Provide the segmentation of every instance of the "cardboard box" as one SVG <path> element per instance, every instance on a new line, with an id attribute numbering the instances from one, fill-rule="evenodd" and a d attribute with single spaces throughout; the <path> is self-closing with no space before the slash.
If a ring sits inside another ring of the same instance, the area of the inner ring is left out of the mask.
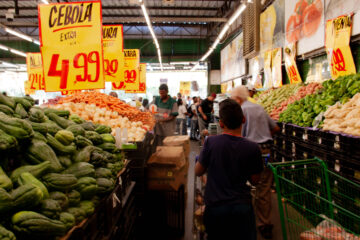
<path id="1" fill-rule="evenodd" d="M 166 137 L 163 142 L 164 145 L 167 146 L 181 146 L 184 148 L 185 156 L 188 160 L 190 152 L 190 137 L 186 135 L 183 135 L 179 136 L 174 136 Z"/>
<path id="2" fill-rule="evenodd" d="M 182 147 L 180 146 L 157 146 L 156 151 L 151 157 L 148 161 L 147 164 L 150 166 L 172 167 L 178 170 L 184 167 L 186 163 L 185 158 L 184 151 Z"/>

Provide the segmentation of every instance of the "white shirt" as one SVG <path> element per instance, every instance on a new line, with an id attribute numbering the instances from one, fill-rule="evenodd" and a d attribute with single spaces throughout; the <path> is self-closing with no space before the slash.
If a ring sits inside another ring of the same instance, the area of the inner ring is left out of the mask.
<path id="1" fill-rule="evenodd" d="M 197 113 L 196 105 L 194 104 L 191 105 L 191 110 L 196 112 Z M 192 120 L 198 120 L 198 115 L 193 115 Z"/>
<path id="2" fill-rule="evenodd" d="M 182 106 L 179 106 L 178 110 L 178 114 L 179 114 L 177 117 L 177 118 L 182 119 L 186 119 L 185 113 L 187 113 L 186 107 L 184 105 L 180 105 Z"/>

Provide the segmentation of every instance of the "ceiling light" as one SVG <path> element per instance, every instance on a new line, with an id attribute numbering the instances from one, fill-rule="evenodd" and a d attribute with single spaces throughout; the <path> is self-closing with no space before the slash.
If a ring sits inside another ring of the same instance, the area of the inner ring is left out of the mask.
<path id="1" fill-rule="evenodd" d="M 2 61 L 1 63 L 6 66 L 11 67 L 18 68 L 18 66 L 14 64 L 7 62 Z"/>
<path id="2" fill-rule="evenodd" d="M 33 40 L 32 38 L 26 35 L 11 29 L 7 28 L 5 28 L 5 31 L 20 38 L 24 39 L 30 42 L 34 41 Z"/>
<path id="3" fill-rule="evenodd" d="M 46 0 L 41 0 L 44 4 L 48 4 L 50 3 Z"/>
<path id="4" fill-rule="evenodd" d="M 212 45 L 206 53 L 206 54 L 201 57 L 200 61 L 205 61 L 214 50 L 216 47 L 220 42 L 227 32 L 232 24 L 233 24 L 246 8 L 246 5 L 242 3 L 232 15 L 229 19 L 228 21 L 223 27 L 220 33 L 213 44 Z M 191 69 L 193 71 L 197 68 L 198 64 Z M 250 3 L 251 0 L 249 0 Z"/>
<path id="5" fill-rule="evenodd" d="M 241 15 L 241 13 L 245 10 L 246 6 L 245 4 L 241 4 L 239 8 L 236 11 L 230 18 L 228 22 L 230 26 L 232 24 L 234 23 L 232 22 L 235 22 L 237 18 Z M 249 0 L 249 2 L 253 2 L 250 0 Z"/>
<path id="6" fill-rule="evenodd" d="M 21 56 L 26 57 L 26 53 L 19 51 L 15 49 L 10 49 L 10 52 Z"/>
<path id="7" fill-rule="evenodd" d="M 37 40 L 33 40 L 33 44 L 34 43 L 38 45 L 40 45 L 40 42 Z"/>
<path id="8" fill-rule="evenodd" d="M 7 51 L 9 50 L 6 46 L 0 45 L 0 49 Z"/>

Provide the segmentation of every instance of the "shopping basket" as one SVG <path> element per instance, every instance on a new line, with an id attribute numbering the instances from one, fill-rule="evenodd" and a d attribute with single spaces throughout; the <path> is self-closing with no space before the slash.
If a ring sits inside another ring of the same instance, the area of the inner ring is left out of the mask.
<path id="1" fill-rule="evenodd" d="M 283 239 L 287 240 L 328 240 L 339 239 L 360 240 L 359 233 L 360 235 L 360 185 L 346 179 L 339 175 L 329 171 L 325 163 L 317 158 L 314 159 L 274 163 L 267 164 L 273 171 L 277 190 L 279 210 L 282 227 Z"/>

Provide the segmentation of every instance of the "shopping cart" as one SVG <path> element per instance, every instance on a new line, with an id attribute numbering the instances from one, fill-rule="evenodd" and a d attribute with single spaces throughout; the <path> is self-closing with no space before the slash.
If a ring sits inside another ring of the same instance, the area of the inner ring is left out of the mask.
<path id="1" fill-rule="evenodd" d="M 288 162 L 268 163 L 274 174 L 278 199 L 279 210 L 284 240 L 328 240 L 339 239 L 360 240 L 360 221 L 360 185 L 346 179 L 339 175 L 328 170 L 326 164 L 318 158 Z"/>

